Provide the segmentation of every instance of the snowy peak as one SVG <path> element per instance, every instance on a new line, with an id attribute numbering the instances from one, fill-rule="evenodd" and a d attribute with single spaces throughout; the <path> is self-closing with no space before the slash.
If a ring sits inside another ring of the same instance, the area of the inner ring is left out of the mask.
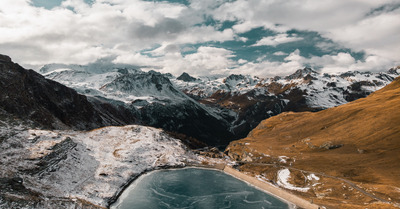
<path id="1" fill-rule="evenodd" d="M 396 75 L 400 75 L 400 66 L 396 66 L 398 67 L 394 67 L 390 69 L 389 69 L 388 73 L 391 74 Z"/>
<path id="2" fill-rule="evenodd" d="M 193 82 L 197 80 L 197 79 L 191 76 L 187 73 L 185 72 L 183 72 L 178 78 L 177 76 L 177 80 L 181 80 L 187 82 Z"/>
<path id="3" fill-rule="evenodd" d="M 312 75 L 310 76 L 316 75 L 319 73 L 315 71 L 310 68 L 307 68 L 307 67 L 303 69 L 299 69 L 294 73 L 290 75 L 285 77 L 286 80 L 292 80 L 304 78 L 307 76 Z"/>
<path id="4" fill-rule="evenodd" d="M 168 78 L 169 74 L 163 74 L 154 71 L 144 72 L 125 65 L 115 65 L 99 62 L 86 65 L 75 65 L 53 64 L 46 65 L 40 69 L 41 73 L 48 78 L 59 82 L 75 89 L 79 92 L 86 95 L 105 98 L 126 103 L 132 103 L 138 107 L 157 101 L 179 102 L 188 98 L 187 96 L 175 88 Z"/>
<path id="5" fill-rule="evenodd" d="M 40 73 L 43 74 L 48 74 L 54 72 L 52 73 L 61 72 L 67 70 L 79 71 L 83 71 L 85 70 L 83 66 L 79 65 L 74 65 L 60 64 L 52 63 L 54 64 L 49 64 L 45 65 L 41 68 L 39 70 Z"/>
<path id="6" fill-rule="evenodd" d="M 153 71 L 152 71 L 145 73 L 146 72 L 132 74 L 132 73 L 125 74 L 121 75 L 111 82 L 106 84 L 99 89 L 101 90 L 114 95 L 119 95 L 122 100 L 123 97 L 128 98 L 140 97 L 141 100 L 147 99 L 151 100 L 153 99 L 160 100 L 170 100 L 170 101 L 187 99 L 187 96 L 175 88 L 168 78 L 161 74 Z"/>
<path id="7" fill-rule="evenodd" d="M 91 63 L 87 65 L 65 64 L 60 64 L 56 63 L 44 65 L 39 71 L 41 74 L 45 74 L 54 71 L 59 71 L 63 69 L 66 69 L 74 71 L 84 71 L 88 73 L 96 74 L 100 74 L 105 73 L 112 71 L 116 71 L 118 69 L 128 69 L 132 72 L 137 72 L 139 71 L 137 66 L 124 64 L 115 64 L 106 60 L 102 59 L 104 60 L 99 60 L 93 63 Z"/>
<path id="8" fill-rule="evenodd" d="M 237 90 L 245 88 L 254 87 L 254 86 L 257 82 L 255 79 L 248 75 L 247 76 L 239 74 L 240 75 L 232 74 L 231 75 L 224 79 L 223 82 L 229 88 L 227 89 L 233 90 L 237 89 Z"/>
<path id="9" fill-rule="evenodd" d="M 233 74 L 229 75 L 225 80 L 224 78 L 224 83 L 226 83 L 230 81 L 235 81 L 244 80 L 246 77 L 244 75 L 238 74 Z"/>

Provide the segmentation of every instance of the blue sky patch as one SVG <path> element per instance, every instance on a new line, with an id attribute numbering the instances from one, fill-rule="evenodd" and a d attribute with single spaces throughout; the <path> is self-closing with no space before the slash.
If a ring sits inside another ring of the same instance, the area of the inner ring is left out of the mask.
<path id="1" fill-rule="evenodd" d="M 237 61 L 241 59 L 253 62 L 269 61 L 272 62 L 285 62 L 285 57 L 296 50 L 300 50 L 300 56 L 307 58 L 310 58 L 315 56 L 320 57 L 324 55 L 334 55 L 341 52 L 348 53 L 356 60 L 360 60 L 363 61 L 365 53 L 361 51 L 359 52 L 352 51 L 351 49 L 342 47 L 330 40 L 323 37 L 317 32 L 293 30 L 287 31 L 287 35 L 302 38 L 302 40 L 284 43 L 274 46 L 265 45 L 259 46 L 254 46 L 258 41 L 265 37 L 276 36 L 278 33 L 274 31 L 260 27 L 244 33 L 238 34 L 239 37 L 243 37 L 247 39 L 247 41 L 236 40 L 221 42 L 210 42 L 194 44 L 188 44 L 181 47 L 182 48 L 191 48 L 192 50 L 181 52 L 185 55 L 196 53 L 199 47 L 204 46 L 223 48 L 232 51 L 235 56 L 236 57 L 230 58 Z M 230 28 L 235 24 L 232 22 L 222 23 L 218 23 L 208 20 L 204 23 L 209 25 L 211 21 L 213 25 L 223 25 L 222 30 Z"/>
<path id="2" fill-rule="evenodd" d="M 43 7 L 50 10 L 50 9 L 54 9 L 53 8 L 61 5 L 64 0 L 32 0 L 32 1 L 33 6 L 39 7 Z M 85 0 L 83 1 L 90 5 L 94 3 L 93 2 L 96 0 Z"/>

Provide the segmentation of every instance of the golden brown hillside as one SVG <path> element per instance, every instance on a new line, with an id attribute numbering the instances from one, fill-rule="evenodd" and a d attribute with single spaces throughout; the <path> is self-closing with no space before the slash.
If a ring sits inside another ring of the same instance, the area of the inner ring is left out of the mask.
<path id="1" fill-rule="evenodd" d="M 240 170 L 258 175 L 263 179 L 277 184 L 315 203 L 331 208 L 391 208 L 400 206 L 400 76 L 389 85 L 365 98 L 337 107 L 314 113 L 309 112 L 299 113 L 284 113 L 263 121 L 244 139 L 232 142 L 227 148 L 226 153 L 233 158 L 242 162 Z M 313 172 L 318 178 L 313 179 Z"/>

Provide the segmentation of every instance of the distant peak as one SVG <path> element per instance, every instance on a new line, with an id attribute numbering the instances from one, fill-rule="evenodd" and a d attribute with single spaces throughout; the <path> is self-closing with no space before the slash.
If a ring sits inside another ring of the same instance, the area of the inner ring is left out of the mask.
<path id="1" fill-rule="evenodd" d="M 181 80 L 187 82 L 192 82 L 197 80 L 197 79 L 189 75 L 188 73 L 184 72 L 176 79 Z"/>
<path id="2" fill-rule="evenodd" d="M 9 56 L 0 54 L 0 61 L 3 62 L 12 62 L 12 60 Z"/>
<path id="3" fill-rule="evenodd" d="M 304 74 L 317 73 L 317 72 L 312 69 L 308 67 L 306 67 L 302 69 L 298 69 L 295 73 L 300 73 Z"/>
<path id="4" fill-rule="evenodd" d="M 233 74 L 229 75 L 226 79 L 227 80 L 241 80 L 245 79 L 245 76 L 241 74 Z"/>
<path id="5" fill-rule="evenodd" d="M 400 70 L 400 66 L 396 66 L 398 67 L 394 67 L 390 69 L 389 69 L 388 73 L 390 74 L 399 75 Z"/>
<path id="6" fill-rule="evenodd" d="M 347 71 L 349 72 L 345 72 L 339 75 L 340 77 L 344 78 L 354 76 L 358 74 L 362 74 L 358 71 Z"/>
<path id="7" fill-rule="evenodd" d="M 290 80 L 293 79 L 297 79 L 302 78 L 310 74 L 315 74 L 319 73 L 315 71 L 310 68 L 306 67 L 302 69 L 299 69 L 294 73 L 290 75 L 285 77 L 285 78 Z"/>

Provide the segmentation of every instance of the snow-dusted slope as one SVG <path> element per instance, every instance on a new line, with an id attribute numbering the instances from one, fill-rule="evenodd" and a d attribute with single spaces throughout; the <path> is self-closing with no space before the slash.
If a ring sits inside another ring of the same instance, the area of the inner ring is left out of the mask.
<path id="1" fill-rule="evenodd" d="M 10 132 L 10 128 L 5 127 L 0 124 L 0 134 L 14 133 L 9 137 L 5 138 L 0 145 L 0 178 L 18 176 L 28 190 L 36 191 L 48 198 L 65 198 L 71 200 L 85 200 L 100 206 L 107 206 L 108 202 L 133 178 L 146 171 L 167 166 L 182 166 L 189 162 L 197 162 L 197 157 L 189 151 L 180 141 L 169 136 L 159 129 L 135 125 L 122 127 L 107 127 L 85 132 L 68 131 L 23 130 L 14 128 Z"/>
<path id="2" fill-rule="evenodd" d="M 295 73 L 299 74 L 295 77 L 288 77 L 279 80 L 276 82 L 285 85 L 295 85 L 291 88 L 297 88 L 304 92 L 307 103 L 310 107 L 325 109 L 344 104 L 348 102 L 368 95 L 373 92 L 382 88 L 391 82 L 398 75 L 389 73 L 349 72 L 338 75 L 320 74 L 310 69 L 304 69 Z"/>
<path id="3" fill-rule="evenodd" d="M 135 73 L 130 73 L 119 76 L 112 81 L 105 84 L 99 90 L 107 93 L 111 97 L 118 100 L 127 102 L 131 102 L 138 106 L 137 100 L 141 101 L 145 101 L 148 103 L 156 102 L 165 103 L 178 103 L 187 100 L 191 100 L 190 98 L 179 90 L 175 88 L 168 78 L 161 74 L 156 72 L 137 72 Z"/>
<path id="4" fill-rule="evenodd" d="M 262 79 L 254 76 L 254 77 L 247 75 L 237 75 L 233 74 L 227 77 L 217 76 L 205 76 L 201 77 L 194 81 L 185 81 L 173 78 L 171 80 L 178 88 L 189 95 L 199 98 L 206 98 L 212 96 L 215 92 L 220 91 L 230 92 L 235 93 L 239 93 L 243 94 L 255 88 L 255 87 Z"/>
<path id="5" fill-rule="evenodd" d="M 83 94 L 90 96 L 96 96 L 123 102 L 127 104 L 132 104 L 139 108 L 146 104 L 156 102 L 165 103 L 166 100 L 169 103 L 178 103 L 187 100 L 191 100 L 186 95 L 174 87 L 174 86 L 169 80 L 167 76 L 153 71 L 147 72 L 130 68 L 121 68 L 117 65 L 113 66 L 100 66 L 98 70 L 95 70 L 95 66 L 90 65 L 86 66 L 78 65 L 64 65 L 53 64 L 46 65 L 39 70 L 45 77 L 54 80 L 74 89 Z"/>

